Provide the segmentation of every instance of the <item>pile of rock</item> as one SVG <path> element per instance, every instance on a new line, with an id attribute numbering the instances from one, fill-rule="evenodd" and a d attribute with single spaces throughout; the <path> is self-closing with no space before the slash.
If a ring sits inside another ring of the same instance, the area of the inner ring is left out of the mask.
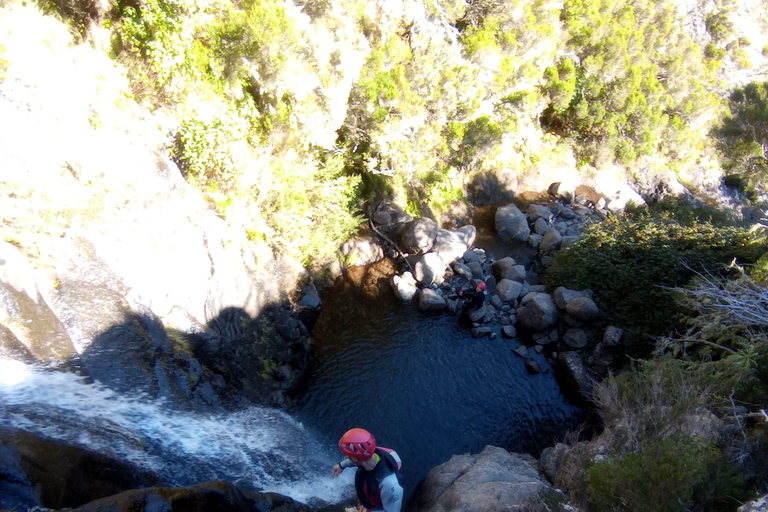
<path id="1" fill-rule="evenodd" d="M 461 314 L 463 305 L 456 292 L 461 288 L 474 288 L 481 280 L 487 284 L 486 301 L 480 308 L 465 312 L 474 338 L 502 336 L 524 342 L 515 351 L 525 358 L 529 373 L 549 370 L 537 364 L 532 355 L 544 353 L 549 363 L 562 369 L 570 388 L 581 394 L 590 394 L 592 387 L 593 373 L 605 375 L 611 366 L 612 348 L 620 342 L 621 330 L 611 326 L 598 333 L 594 325 L 601 315 L 590 290 L 571 290 L 560 286 L 551 294 L 539 283 L 538 272 L 551 262 L 553 252 L 571 247 L 587 227 L 604 219 L 608 212 L 585 204 L 556 202 L 528 205 L 525 212 L 513 203 L 498 208 L 495 214 L 495 229 L 501 239 L 510 243 L 526 244 L 537 251 L 531 261 L 519 262 L 510 256 L 496 260 L 488 257 L 482 248 L 472 248 L 476 234 L 474 226 L 468 225 L 455 230 L 440 229 L 431 219 L 414 219 L 395 214 L 375 218 L 382 220 L 397 218 L 401 221 L 379 226 L 405 256 L 410 269 L 392 278 L 392 286 L 397 296 L 405 301 L 415 300 L 422 312 L 446 312 L 453 315 Z"/>

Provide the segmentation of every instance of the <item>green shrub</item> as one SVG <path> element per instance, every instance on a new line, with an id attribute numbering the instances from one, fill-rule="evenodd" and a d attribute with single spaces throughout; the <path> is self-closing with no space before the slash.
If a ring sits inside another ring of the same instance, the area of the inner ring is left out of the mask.
<path id="1" fill-rule="evenodd" d="M 734 29 L 733 23 L 729 20 L 727 11 L 721 11 L 707 16 L 705 20 L 705 26 L 715 42 L 719 42 L 727 39 L 729 35 L 733 33 Z"/>
<path id="2" fill-rule="evenodd" d="M 693 269 L 713 269 L 728 263 L 735 258 L 744 263 L 755 262 L 765 252 L 764 245 L 754 243 L 754 236 L 745 229 L 725 224 L 721 216 L 715 215 L 711 210 L 686 206 L 681 201 L 667 200 L 651 207 L 618 217 L 613 217 L 587 230 L 576 244 L 567 250 L 557 253 L 552 264 L 542 275 L 542 280 L 551 290 L 560 285 L 575 289 L 592 289 L 595 293 L 595 300 L 610 322 L 629 329 L 630 353 L 637 356 L 647 355 L 653 346 L 652 336 L 665 335 L 675 328 L 675 321 L 681 310 L 677 307 L 672 293 L 663 287 L 683 286 L 694 276 Z"/>
<path id="3" fill-rule="evenodd" d="M 694 489 L 706 479 L 707 467 L 719 457 L 719 451 L 710 445 L 683 437 L 668 437 L 644 445 L 641 453 L 629 453 L 624 458 L 613 457 L 605 461 L 597 463 L 587 470 L 586 478 L 588 483 L 591 506 L 590 510 L 606 511 L 621 510 L 629 512 L 671 512 L 687 510 L 694 500 Z"/>
<path id="4" fill-rule="evenodd" d="M 712 131 L 717 140 L 717 146 L 722 156 L 726 184 L 737 187 L 751 199 L 757 199 L 760 192 L 764 191 L 768 182 L 768 83 L 753 83 L 732 92 L 729 103 L 730 114 L 725 116 L 721 124 Z"/>
<path id="5" fill-rule="evenodd" d="M 565 0 L 562 17 L 569 35 L 568 49 L 577 55 L 579 65 L 564 78 L 561 70 L 548 69 L 546 75 L 551 102 L 541 119 L 544 127 L 560 135 L 572 138 L 576 144 L 580 160 L 598 165 L 606 150 L 611 153 L 611 158 L 630 165 L 639 156 L 654 153 L 674 160 L 692 155 L 691 147 L 700 147 L 703 143 L 701 136 L 690 129 L 691 122 L 720 108 L 719 100 L 704 88 L 713 78 L 699 48 L 674 21 L 676 16 L 673 2 L 642 0 Z"/>
<path id="6" fill-rule="evenodd" d="M 4 81 L 6 73 L 8 69 L 10 64 L 8 60 L 3 58 L 3 55 L 5 51 L 4 45 L 0 44 L 0 84 Z"/>

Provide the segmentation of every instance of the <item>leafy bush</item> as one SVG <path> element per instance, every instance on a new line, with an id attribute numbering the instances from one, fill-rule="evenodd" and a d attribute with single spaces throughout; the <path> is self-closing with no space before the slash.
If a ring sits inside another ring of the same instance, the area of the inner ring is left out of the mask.
<path id="1" fill-rule="evenodd" d="M 10 63 L 6 59 L 2 58 L 5 51 L 4 45 L 0 44 L 0 83 L 4 81 L 6 73 Z"/>
<path id="2" fill-rule="evenodd" d="M 578 56 L 577 81 L 564 81 L 560 71 L 547 70 L 548 89 L 556 92 L 542 118 L 544 127 L 580 142 L 582 160 L 596 163 L 607 150 L 613 158 L 629 164 L 639 156 L 655 152 L 673 159 L 684 158 L 691 153 L 691 148 L 703 145 L 703 139 L 689 128 L 692 121 L 720 107 L 717 98 L 706 92 L 702 85 L 711 83 L 712 78 L 699 49 L 674 20 L 676 15 L 672 2 L 644 0 L 565 0 L 562 17 L 569 34 L 568 49 Z"/>
<path id="3" fill-rule="evenodd" d="M 610 511 L 618 509 L 629 512 L 648 512 L 653 511 L 664 512 L 685 511 L 693 502 L 695 488 L 705 480 L 708 466 L 717 459 L 719 452 L 712 446 L 683 437 L 669 437 L 645 444 L 641 453 L 629 453 L 624 458 L 614 457 L 602 462 L 598 462 L 587 470 L 586 478 L 589 486 L 591 509 Z"/>
<path id="4" fill-rule="evenodd" d="M 542 280 L 551 289 L 561 285 L 576 289 L 591 288 L 595 293 L 595 300 L 610 322 L 629 329 L 629 353 L 638 356 L 648 355 L 653 346 L 651 337 L 669 334 L 676 326 L 675 322 L 681 311 L 670 291 L 664 288 L 685 285 L 694 275 L 693 269 L 712 269 L 730 262 L 735 258 L 744 263 L 755 262 L 765 251 L 765 246 L 755 242 L 754 236 L 745 229 L 723 223 L 723 219 L 709 209 L 686 207 L 680 201 L 668 200 L 620 217 L 612 217 L 586 231 L 578 242 L 569 249 L 556 254 L 552 265 L 542 274 Z"/>

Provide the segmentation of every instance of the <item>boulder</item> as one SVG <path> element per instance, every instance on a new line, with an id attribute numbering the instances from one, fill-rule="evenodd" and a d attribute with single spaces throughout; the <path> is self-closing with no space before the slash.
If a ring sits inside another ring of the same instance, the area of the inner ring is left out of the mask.
<path id="1" fill-rule="evenodd" d="M 471 270 L 473 279 L 483 280 L 484 276 L 483 266 L 478 263 L 473 261 L 468 263 L 467 267 Z"/>
<path id="2" fill-rule="evenodd" d="M 506 257 L 496 261 L 492 265 L 493 273 L 497 280 L 509 279 L 521 282 L 523 282 L 527 274 L 524 266 L 517 264 L 513 258 L 509 257 Z"/>
<path id="3" fill-rule="evenodd" d="M 600 316 L 600 310 L 591 297 L 578 297 L 568 302 L 565 308 L 566 312 L 577 320 L 586 322 L 594 320 Z"/>
<path id="4" fill-rule="evenodd" d="M 380 261 L 384 256 L 384 251 L 381 245 L 374 240 L 362 237 L 353 237 L 344 242 L 340 249 L 342 263 L 347 266 L 362 266 L 374 263 Z"/>
<path id="5" fill-rule="evenodd" d="M 507 242 L 514 241 L 527 241 L 530 234 L 530 228 L 525 214 L 514 204 L 508 204 L 497 209 L 495 216 L 495 228 L 497 233 L 502 240 Z"/>
<path id="6" fill-rule="evenodd" d="M 473 338 L 477 339 L 492 335 L 492 331 L 490 327 L 473 327 L 470 331 L 473 337 Z"/>
<path id="7" fill-rule="evenodd" d="M 437 223 L 433 220 L 428 218 L 419 218 L 407 223 L 401 235 L 401 247 L 405 252 L 413 254 L 424 254 L 431 250 L 436 240 L 438 229 Z"/>
<path id="8" fill-rule="evenodd" d="M 619 344 L 623 335 L 623 329 L 614 326 L 610 326 L 606 328 L 603 340 L 606 345 L 611 346 L 615 346 Z"/>
<path id="9" fill-rule="evenodd" d="M 764 495 L 743 505 L 737 509 L 737 512 L 765 512 L 768 508 L 768 495 Z"/>
<path id="10" fill-rule="evenodd" d="M 470 281 L 473 277 L 472 270 L 466 265 L 457 261 L 452 264 L 452 267 L 455 275 L 457 275 L 465 278 Z"/>
<path id="11" fill-rule="evenodd" d="M 488 446 L 478 455 L 455 455 L 447 462 L 432 469 L 426 478 L 417 487 L 408 510 L 423 512 L 483 512 L 507 510 L 523 510 L 523 505 L 526 501 L 536 497 L 544 491 L 551 491 L 551 487 L 543 482 L 534 468 L 521 456 L 493 446 Z"/>
<path id="12" fill-rule="evenodd" d="M 434 253 L 428 253 L 414 256 L 408 256 L 408 260 L 414 270 L 414 276 L 416 280 L 424 286 L 428 286 L 434 283 L 440 283 L 446 270 L 447 266 L 443 261 L 440 256 Z"/>
<path id="13" fill-rule="evenodd" d="M 517 312 L 517 320 L 523 327 L 531 331 L 536 332 L 550 328 L 556 323 L 559 317 L 557 309 L 551 295 L 545 293 L 533 292 L 524 297 L 525 304 Z"/>
<path id="14" fill-rule="evenodd" d="M 553 252 L 559 249 L 562 241 L 562 235 L 552 226 L 544 235 L 539 245 L 539 253 L 545 254 Z"/>
<path id="15" fill-rule="evenodd" d="M 474 310 L 470 310 L 466 313 L 468 317 L 471 322 L 476 323 L 482 321 L 488 312 L 488 309 L 486 305 L 484 305 L 479 308 Z"/>
<path id="16" fill-rule="evenodd" d="M 518 298 L 519 297 L 523 287 L 522 283 L 508 279 L 503 279 L 496 285 L 496 295 L 504 302 L 508 303 Z"/>
<path id="17" fill-rule="evenodd" d="M 394 275 L 391 281 L 395 293 L 402 301 L 410 301 L 417 295 L 419 291 L 416 280 L 410 272 L 404 272 L 402 276 Z"/>
<path id="18" fill-rule="evenodd" d="M 553 196 L 564 201 L 569 203 L 573 201 L 575 194 L 574 187 L 569 187 L 560 182 L 553 182 L 548 188 L 548 193 Z"/>
<path id="19" fill-rule="evenodd" d="M 463 256 L 464 263 L 468 265 L 473 262 L 477 263 L 481 265 L 486 262 L 486 255 L 484 250 L 479 248 L 475 248 L 466 252 Z"/>
<path id="20" fill-rule="evenodd" d="M 461 258 L 474 241 L 476 236 L 476 227 L 469 225 L 453 231 L 438 228 L 436 237 L 433 245 L 430 251 L 440 256 L 444 263 L 449 264 Z"/>
<path id="21" fill-rule="evenodd" d="M 534 204 L 530 204 L 528 208 L 528 214 L 531 222 L 535 222 L 539 219 L 543 219 L 545 223 L 550 223 L 553 217 L 553 213 L 551 209 L 547 206 Z"/>
<path id="22" fill-rule="evenodd" d="M 559 354 L 557 360 L 557 369 L 563 383 L 561 386 L 564 393 L 566 393 L 588 399 L 592 395 L 594 384 L 589 370 L 577 352 L 571 351 L 567 351 Z"/>
<path id="23" fill-rule="evenodd" d="M 543 235 L 550 229 L 550 225 L 543 217 L 539 217 L 533 224 L 533 230 L 535 234 Z"/>
<path id="24" fill-rule="evenodd" d="M 259 492 L 242 489 L 228 482 L 209 482 L 181 488 L 169 488 L 157 487 L 145 489 L 137 489 L 94 501 L 75 509 L 78 512 L 157 512 L 164 511 L 185 512 L 200 512 L 204 511 L 233 512 L 271 511 L 280 512 L 312 512 L 311 508 L 279 494 Z"/>
<path id="25" fill-rule="evenodd" d="M 541 373 L 541 371 L 538 365 L 535 360 L 531 359 L 527 359 L 525 363 L 526 369 L 529 375 L 533 375 Z"/>
<path id="26" fill-rule="evenodd" d="M 514 326 L 510 325 L 504 325 L 502 328 L 502 336 L 506 338 L 511 339 L 515 338 L 516 334 L 516 330 Z"/>
<path id="27" fill-rule="evenodd" d="M 572 300 L 576 298 L 583 297 L 589 297 L 591 294 L 587 291 L 581 291 L 571 290 L 562 286 L 556 288 L 553 294 L 553 297 L 557 307 L 564 310 L 567 304 Z"/>
<path id="28" fill-rule="evenodd" d="M 574 349 L 579 349 L 584 348 L 587 344 L 588 340 L 586 332 L 582 329 L 578 328 L 569 328 L 563 337 L 563 341 L 570 347 Z"/>
<path id="29" fill-rule="evenodd" d="M 419 294 L 419 309 L 422 311 L 439 311 L 446 308 L 446 301 L 440 294 L 430 288 L 423 288 Z"/>

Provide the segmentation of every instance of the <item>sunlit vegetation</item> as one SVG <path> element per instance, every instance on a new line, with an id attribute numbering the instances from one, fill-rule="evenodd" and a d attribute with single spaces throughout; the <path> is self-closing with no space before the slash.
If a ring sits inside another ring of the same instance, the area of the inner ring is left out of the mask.
<path id="1" fill-rule="evenodd" d="M 729 105 L 729 114 L 724 117 L 722 124 L 713 131 L 718 140 L 724 164 L 726 183 L 740 189 L 751 199 L 757 199 L 760 190 L 764 190 L 768 180 L 768 83 L 751 83 L 742 89 L 738 89 L 731 94 Z"/>

